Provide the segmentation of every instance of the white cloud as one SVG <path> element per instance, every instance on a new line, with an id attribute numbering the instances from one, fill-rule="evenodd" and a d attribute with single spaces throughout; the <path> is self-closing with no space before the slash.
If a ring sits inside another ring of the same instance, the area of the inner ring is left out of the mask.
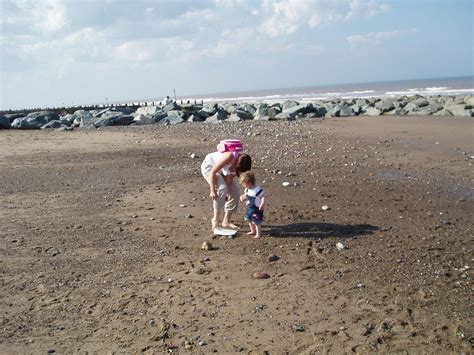
<path id="1" fill-rule="evenodd" d="M 390 9 L 389 5 L 381 4 L 374 0 L 271 0 L 264 0 L 263 8 L 269 18 L 262 23 L 260 27 L 261 32 L 273 37 L 293 34 L 304 27 L 315 28 L 325 24 L 329 24 L 348 20 L 355 17 L 372 16 Z"/>
<path id="2" fill-rule="evenodd" d="M 2 0 L 2 12 L 4 12 L 0 21 L 2 25 L 14 26 L 16 28 L 20 28 L 23 32 L 25 27 L 41 33 L 52 33 L 61 30 L 67 23 L 66 18 L 65 5 L 59 0 Z"/>
<path id="3" fill-rule="evenodd" d="M 401 30 L 381 32 L 371 32 L 366 34 L 352 35 L 346 37 L 347 42 L 353 47 L 368 44 L 380 44 L 388 40 L 400 37 L 407 34 L 416 32 L 416 29 L 409 30 Z"/>

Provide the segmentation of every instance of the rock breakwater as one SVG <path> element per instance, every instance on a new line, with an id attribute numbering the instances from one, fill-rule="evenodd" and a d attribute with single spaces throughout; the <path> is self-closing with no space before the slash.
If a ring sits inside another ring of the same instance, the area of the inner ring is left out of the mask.
<path id="1" fill-rule="evenodd" d="M 294 120 L 304 118 L 313 118 L 392 115 L 401 116 L 409 115 L 457 116 L 474 117 L 474 96 L 437 96 L 425 97 L 416 95 L 408 96 L 377 98 L 337 99 L 326 101 L 317 101 L 310 103 L 302 103 L 291 100 L 273 104 L 261 103 L 211 103 L 200 105 L 171 103 L 165 106 L 143 106 L 136 109 L 125 106 L 113 106 L 91 110 L 78 110 L 73 113 L 62 115 L 49 111 L 39 111 L 23 115 L 19 113 L 0 115 L 0 129 L 47 129 L 70 130 L 77 127 L 97 128 L 105 126 L 162 124 L 169 125 L 187 122 L 201 122 L 218 123 L 223 121 L 266 120 Z"/>

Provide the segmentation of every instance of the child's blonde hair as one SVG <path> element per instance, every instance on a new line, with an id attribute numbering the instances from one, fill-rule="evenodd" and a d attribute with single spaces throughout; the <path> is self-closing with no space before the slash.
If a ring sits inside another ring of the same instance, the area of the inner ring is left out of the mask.
<path id="1" fill-rule="evenodd" d="M 239 177 L 239 180 L 241 184 L 250 183 L 251 185 L 255 185 L 256 181 L 255 175 L 251 172 L 249 171 L 245 171 L 247 172 L 242 172 Z"/>

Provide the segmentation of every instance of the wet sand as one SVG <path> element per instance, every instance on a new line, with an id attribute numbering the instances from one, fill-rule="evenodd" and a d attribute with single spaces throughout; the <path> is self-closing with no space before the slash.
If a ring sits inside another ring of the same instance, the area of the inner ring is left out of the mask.
<path id="1" fill-rule="evenodd" d="M 0 131 L 0 171 L 1 185 L 0 224 L 1 311 L 0 352 L 21 354 L 54 351 L 58 353 L 167 353 L 251 353 L 390 352 L 427 353 L 472 352 L 472 236 L 474 201 L 472 170 L 474 147 L 472 119 L 428 117 L 355 117 L 287 122 L 244 122 L 217 124 L 194 123 L 169 126 L 115 127 L 67 132 L 25 131 Z M 214 238 L 210 232 L 211 203 L 208 199 L 208 187 L 198 170 L 204 155 L 214 148 L 218 139 L 242 138 L 254 160 L 254 170 L 267 195 L 268 203 L 261 241 L 247 237 L 242 205 L 234 221 L 242 226 L 236 239 Z M 252 275 L 260 270 L 270 274 L 270 279 L 256 280 Z M 214 250 L 201 250 L 204 241 L 212 243 Z M 273 253 L 280 258 L 272 263 L 266 259 Z M 336 243 L 344 244 L 344 250 L 337 250 Z"/>

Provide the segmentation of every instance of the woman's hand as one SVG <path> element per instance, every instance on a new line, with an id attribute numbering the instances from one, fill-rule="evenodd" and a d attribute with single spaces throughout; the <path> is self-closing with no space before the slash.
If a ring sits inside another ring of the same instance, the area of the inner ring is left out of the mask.
<path id="1" fill-rule="evenodd" d="M 213 190 L 211 190 L 209 196 L 212 200 L 215 200 L 217 195 L 216 196 L 216 192 Z"/>

